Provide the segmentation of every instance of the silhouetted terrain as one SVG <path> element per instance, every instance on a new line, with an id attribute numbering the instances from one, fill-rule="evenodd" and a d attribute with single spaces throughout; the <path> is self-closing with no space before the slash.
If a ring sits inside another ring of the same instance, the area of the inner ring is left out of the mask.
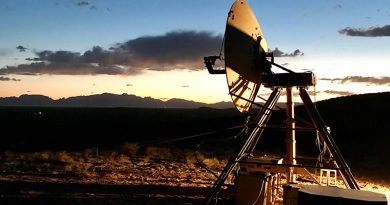
<path id="1" fill-rule="evenodd" d="M 220 110 L 208 108 L 190 109 L 157 109 L 135 108 L 69 108 L 47 107 L 9 107 L 0 109 L 0 121 L 2 125 L 2 142 L 0 145 L 1 149 L 31 150 L 54 149 L 84 149 L 88 147 L 110 147 L 123 144 L 125 142 L 142 141 L 165 138 L 175 137 L 194 134 L 238 124 L 243 124 L 240 115 L 235 109 Z"/>
<path id="2" fill-rule="evenodd" d="M 47 107 L 119 107 L 149 108 L 197 108 L 201 107 L 220 108 L 232 108 L 233 104 L 230 102 L 220 102 L 212 104 L 203 103 L 181 99 L 172 99 L 165 101 L 160 100 L 149 97 L 141 97 L 133 95 L 125 94 L 120 95 L 107 93 L 94 95 L 86 96 L 78 96 L 54 100 L 46 96 L 42 95 L 22 95 L 18 97 L 10 97 L 0 98 L 0 106 L 14 106 Z"/>
<path id="3" fill-rule="evenodd" d="M 377 175 L 381 177 L 386 177 L 387 180 L 390 180 L 388 173 L 390 172 L 390 136 L 390 93 L 378 93 L 335 98 L 317 103 L 317 107 L 327 125 L 330 126 L 332 135 L 344 156 L 352 167 L 360 167 L 361 170 L 373 176 Z M 303 112 L 304 108 L 300 106 L 299 113 Z"/>
<path id="4" fill-rule="evenodd" d="M 145 142 L 158 139 L 182 137 L 243 124 L 247 117 L 234 109 L 217 109 L 207 108 L 185 109 L 110 108 L 32 107 L 0 107 L 0 122 L 2 126 L 0 150 L 29 151 L 55 149 L 81 150 L 92 147 L 109 148 L 120 146 L 125 142 Z M 383 172 L 390 171 L 389 166 L 390 146 L 390 121 L 388 117 L 390 113 L 390 93 L 379 93 L 336 98 L 316 103 L 317 107 L 327 125 L 331 128 L 333 136 L 341 151 L 351 166 L 357 165 L 370 170 Z M 271 128 L 267 129 L 258 148 L 276 151 L 284 152 L 284 130 L 276 127 L 283 126 L 284 112 L 277 111 L 273 114 L 269 124 Z M 316 153 L 315 132 L 297 132 L 298 155 L 305 155 L 309 153 Z M 186 146 L 192 148 L 202 139 L 215 138 L 226 138 L 238 133 L 239 129 L 227 131 L 223 131 L 202 137 L 179 143 L 179 146 Z M 309 121 L 303 106 L 297 106 L 297 126 L 308 126 L 302 124 L 302 119 Z M 86 102 L 94 97 L 103 98 L 112 94 L 102 94 L 104 95 L 68 98 L 66 102 Z M 118 96 L 117 101 L 105 101 L 105 107 L 115 102 L 119 102 L 122 97 L 138 99 L 137 96 Z M 35 103 L 49 102 L 53 100 L 41 96 L 35 99 Z M 177 100 L 172 100 L 171 103 L 195 105 L 187 101 Z M 160 102 L 156 100 L 143 98 L 149 102 Z M 23 101 L 23 97 L 19 97 L 18 101 Z M 216 143 L 211 147 L 221 145 Z"/>

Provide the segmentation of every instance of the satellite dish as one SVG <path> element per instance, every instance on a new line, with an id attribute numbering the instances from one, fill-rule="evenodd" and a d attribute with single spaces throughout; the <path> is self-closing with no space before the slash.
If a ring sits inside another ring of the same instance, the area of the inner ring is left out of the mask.
<path id="1" fill-rule="evenodd" d="M 266 51 L 268 51 L 266 40 L 263 36 L 260 25 L 250 7 L 245 0 L 240 0 L 233 3 L 228 15 L 225 34 L 225 44 L 224 48 L 226 76 L 230 95 L 235 106 L 241 112 L 246 112 L 250 109 L 260 87 L 262 78 L 262 74 L 269 71 L 271 66 L 265 61 Z"/>
<path id="2" fill-rule="evenodd" d="M 295 121 L 293 95 L 293 88 L 299 88 L 299 94 L 308 114 L 312 121 L 320 139 L 327 145 L 328 150 L 335 162 L 335 166 L 343 179 L 347 188 L 356 189 L 360 189 L 350 170 L 346 162 L 338 149 L 327 127 L 306 90 L 310 86 L 316 85 L 316 77 L 312 72 L 297 73 L 282 66 L 274 62 L 273 54 L 268 52 L 267 44 L 255 15 L 245 0 L 236 0 L 233 4 L 228 14 L 224 42 L 225 70 L 213 69 L 216 59 L 222 60 L 221 55 L 217 56 L 209 56 L 204 58 L 205 64 L 210 74 L 226 74 L 228 88 L 234 104 L 240 112 L 248 112 L 251 108 L 254 101 L 261 85 L 271 88 L 272 92 L 254 119 L 250 122 L 246 122 L 246 135 L 235 151 L 229 159 L 225 167 L 218 177 L 205 199 L 205 204 L 211 204 L 216 197 L 219 191 L 230 174 L 238 164 L 246 170 L 251 167 L 245 165 L 245 161 L 252 159 L 259 165 L 263 163 L 257 159 L 253 158 L 253 152 L 268 122 L 281 94 L 282 89 L 286 89 L 286 118 L 285 122 L 286 132 L 286 153 L 283 162 L 287 169 L 280 169 L 277 164 L 273 169 L 271 164 L 266 164 L 271 168 L 268 170 L 260 170 L 260 172 L 269 173 L 273 172 L 286 174 L 287 183 L 294 183 L 296 178 L 297 170 L 303 170 L 304 167 L 296 164 L 295 125 Z M 287 72 L 288 73 L 275 73 L 271 72 L 271 66 L 275 66 Z M 264 189 L 266 189 L 266 185 L 262 185 Z M 248 197 L 243 197 L 246 201 Z"/>

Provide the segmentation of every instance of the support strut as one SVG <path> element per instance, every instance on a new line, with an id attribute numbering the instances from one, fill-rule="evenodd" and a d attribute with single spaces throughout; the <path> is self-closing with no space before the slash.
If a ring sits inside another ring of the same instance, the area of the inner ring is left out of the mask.
<path id="1" fill-rule="evenodd" d="M 249 153 L 250 149 L 256 145 L 256 143 L 252 144 L 256 140 L 257 143 L 258 138 L 263 131 L 265 127 L 265 125 L 268 121 L 277 102 L 280 96 L 280 88 L 275 88 L 259 113 L 254 120 L 254 124 L 251 124 L 250 127 L 251 133 L 247 138 L 243 139 L 242 143 L 228 161 L 226 166 L 217 179 L 205 199 L 204 204 L 211 204 L 212 200 L 216 198 L 221 188 L 224 184 L 227 178 L 237 165 L 239 160 Z"/>
<path id="2" fill-rule="evenodd" d="M 318 111 L 311 100 L 307 92 L 303 87 L 299 89 L 300 96 L 306 109 L 316 128 L 320 134 L 320 136 L 325 143 L 326 143 L 328 147 L 330 152 L 335 159 L 337 168 L 340 170 L 340 173 L 345 183 L 347 188 L 351 189 L 355 189 L 359 190 L 359 187 L 349 167 L 338 148 L 331 135 L 325 124 Z"/>

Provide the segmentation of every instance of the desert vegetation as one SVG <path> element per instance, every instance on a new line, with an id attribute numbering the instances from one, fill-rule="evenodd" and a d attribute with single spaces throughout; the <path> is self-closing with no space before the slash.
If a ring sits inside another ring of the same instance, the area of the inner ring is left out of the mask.
<path id="1" fill-rule="evenodd" d="M 116 149 L 108 150 L 102 150 L 97 148 L 87 149 L 83 151 L 43 151 L 26 153 L 6 151 L 0 154 L 0 183 L 9 182 L 51 183 L 68 184 L 89 184 L 112 185 L 141 186 L 154 186 L 190 188 L 207 188 L 198 193 L 197 200 L 200 200 L 215 181 L 215 176 L 201 167 L 205 167 L 216 174 L 222 170 L 227 161 L 227 155 L 218 155 L 218 152 L 213 151 L 198 153 L 196 157 L 194 150 L 164 147 L 158 146 L 142 146 L 137 143 L 125 143 Z M 359 184 L 362 189 L 386 193 L 390 193 L 387 183 L 378 183 L 370 179 L 364 178 L 358 178 Z M 228 179 L 228 183 L 232 181 L 232 176 Z M 161 192 L 152 187 L 149 191 L 154 190 Z"/>
<path id="2" fill-rule="evenodd" d="M 0 155 L 1 162 L 0 167 L 2 173 L 1 180 L 11 180 L 15 178 L 33 180 L 43 180 L 48 177 L 55 181 L 64 181 L 105 183 L 136 184 L 170 184 L 174 186 L 209 186 L 214 180 L 213 175 L 200 168 L 193 151 L 188 149 L 172 149 L 165 147 L 152 146 L 142 147 L 135 143 L 127 143 L 115 150 L 111 150 L 87 149 L 82 152 L 56 151 L 43 151 L 28 153 L 18 153 L 7 151 Z M 221 159 L 211 153 L 205 154 L 198 154 L 198 161 L 209 169 L 217 172 L 221 170 L 226 162 L 226 159 Z"/>

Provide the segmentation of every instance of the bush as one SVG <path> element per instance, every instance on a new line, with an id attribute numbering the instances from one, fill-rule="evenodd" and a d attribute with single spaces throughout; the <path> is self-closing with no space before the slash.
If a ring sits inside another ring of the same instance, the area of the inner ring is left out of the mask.
<path id="1" fill-rule="evenodd" d="M 214 158 L 207 158 L 202 161 L 203 164 L 209 169 L 215 169 L 219 168 L 220 164 L 219 160 L 217 158 L 213 157 Z"/>
<path id="2" fill-rule="evenodd" d="M 147 147 L 146 150 L 146 157 L 151 158 L 169 159 L 172 157 L 172 154 L 170 149 L 169 148 L 161 147 Z"/>
<path id="3" fill-rule="evenodd" d="M 73 156 L 72 158 L 66 151 L 60 151 L 62 152 L 57 152 L 55 156 L 55 159 L 58 161 L 65 163 L 70 163 L 74 162 Z"/>
<path id="4" fill-rule="evenodd" d="M 138 143 L 124 143 L 126 144 L 122 145 L 122 149 L 124 153 L 130 154 L 130 156 L 134 157 L 137 153 L 140 147 L 139 147 Z"/>

